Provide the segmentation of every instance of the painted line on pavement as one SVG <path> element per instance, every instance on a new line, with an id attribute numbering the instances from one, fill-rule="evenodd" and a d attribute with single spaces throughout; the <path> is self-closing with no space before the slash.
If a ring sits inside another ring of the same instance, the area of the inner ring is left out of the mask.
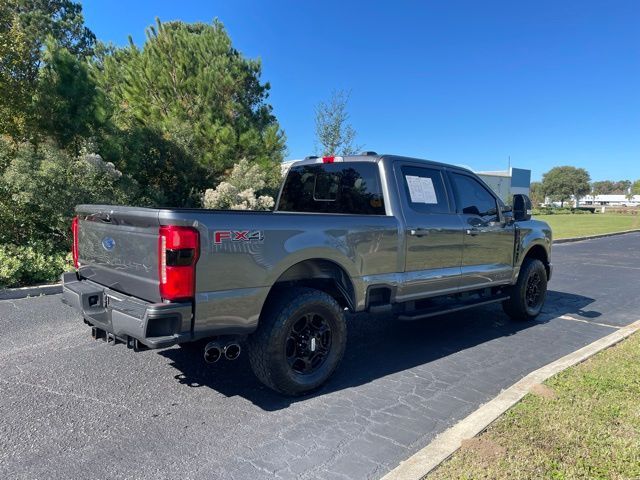
<path id="1" fill-rule="evenodd" d="M 596 322 L 595 322 L 583 319 L 575 318 L 568 315 L 562 315 L 558 317 L 555 317 L 560 319 L 584 323 L 615 329 L 619 329 L 624 327 Z"/>

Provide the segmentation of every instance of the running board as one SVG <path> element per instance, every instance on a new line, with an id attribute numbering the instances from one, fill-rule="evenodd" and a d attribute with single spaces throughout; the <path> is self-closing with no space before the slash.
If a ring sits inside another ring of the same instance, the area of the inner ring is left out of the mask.
<path id="1" fill-rule="evenodd" d="M 472 301 L 461 304 L 460 303 L 450 308 L 436 308 L 416 311 L 413 315 L 403 314 L 399 315 L 397 318 L 402 321 L 409 321 L 418 320 L 431 317 L 455 312 L 464 310 L 475 307 L 504 301 L 509 298 L 509 295 L 501 295 L 487 300 L 482 299 L 480 300 Z"/>

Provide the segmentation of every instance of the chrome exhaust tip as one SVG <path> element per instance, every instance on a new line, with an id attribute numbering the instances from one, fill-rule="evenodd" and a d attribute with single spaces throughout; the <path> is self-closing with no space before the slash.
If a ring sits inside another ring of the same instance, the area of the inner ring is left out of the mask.
<path id="1" fill-rule="evenodd" d="M 228 343 L 224 348 L 224 355 L 227 360 L 233 360 L 237 359 L 240 355 L 241 351 L 241 346 L 237 343 Z"/>
<path id="2" fill-rule="evenodd" d="M 222 350 L 220 344 L 217 342 L 210 342 L 205 346 L 204 353 L 204 359 L 206 363 L 212 364 L 217 362 L 221 358 L 222 354 Z"/>

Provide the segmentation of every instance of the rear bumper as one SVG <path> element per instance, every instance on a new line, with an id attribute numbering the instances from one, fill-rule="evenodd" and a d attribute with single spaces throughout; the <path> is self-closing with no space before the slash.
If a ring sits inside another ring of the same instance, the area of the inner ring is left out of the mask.
<path id="1" fill-rule="evenodd" d="M 192 340 L 192 303 L 152 303 L 114 291 L 109 288 L 86 279 L 80 280 L 75 272 L 67 272 L 62 275 L 63 289 L 63 302 L 79 311 L 88 323 L 112 335 L 131 346 L 135 340 L 150 348 L 163 348 Z"/>

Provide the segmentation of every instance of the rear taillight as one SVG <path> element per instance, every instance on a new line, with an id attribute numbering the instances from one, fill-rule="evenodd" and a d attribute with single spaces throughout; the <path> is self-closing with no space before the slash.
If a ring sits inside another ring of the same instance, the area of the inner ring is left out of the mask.
<path id="1" fill-rule="evenodd" d="M 199 232 L 193 227 L 161 226 L 159 232 L 159 261 L 160 295 L 163 300 L 176 300 L 193 298 L 195 294 L 195 266 L 199 256 Z"/>
<path id="2" fill-rule="evenodd" d="M 73 236 L 72 253 L 74 267 L 77 269 L 79 268 L 79 241 L 78 237 L 79 231 L 79 223 L 77 215 L 72 221 L 72 232 Z"/>

